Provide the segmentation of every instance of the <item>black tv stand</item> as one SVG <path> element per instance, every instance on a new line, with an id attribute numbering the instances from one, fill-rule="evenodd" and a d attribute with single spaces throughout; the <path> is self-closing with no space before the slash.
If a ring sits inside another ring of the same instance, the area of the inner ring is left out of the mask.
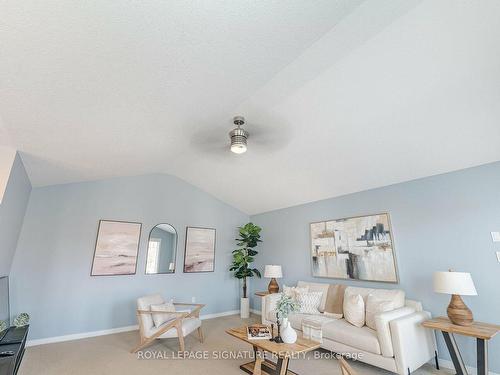
<path id="1" fill-rule="evenodd" d="M 26 326 L 17 328 L 15 327 L 10 327 L 0 341 L 0 375 L 13 375 L 17 374 L 21 362 L 24 354 L 26 341 L 28 334 L 29 326 Z"/>

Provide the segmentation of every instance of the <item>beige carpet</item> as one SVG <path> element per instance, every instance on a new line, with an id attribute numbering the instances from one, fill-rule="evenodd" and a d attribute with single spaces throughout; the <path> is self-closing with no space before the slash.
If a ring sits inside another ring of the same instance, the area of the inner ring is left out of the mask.
<path id="1" fill-rule="evenodd" d="M 144 351 L 143 355 L 157 354 L 170 356 L 168 359 L 139 359 L 137 354 L 128 352 L 137 344 L 138 333 L 134 331 L 104 336 L 27 348 L 19 375 L 74 375 L 127 374 L 151 375 L 166 374 L 243 374 L 238 365 L 250 361 L 246 359 L 171 359 L 172 353 L 178 350 L 178 341 L 173 339 L 161 340 Z M 194 352 L 198 351 L 211 357 L 229 352 L 235 353 L 240 350 L 244 353 L 251 353 L 251 347 L 225 333 L 225 329 L 246 324 L 250 321 L 257 321 L 258 317 L 253 317 L 249 320 L 243 321 L 237 315 L 203 321 L 205 343 L 201 344 L 194 333 L 186 338 L 186 349 Z M 310 353 L 307 359 L 291 360 L 290 369 L 300 374 L 327 375 L 336 375 L 340 373 L 336 359 L 312 359 L 314 354 Z M 351 362 L 353 368 L 361 375 L 389 374 L 389 372 L 357 362 Z M 437 371 L 431 366 L 426 366 L 414 373 L 419 375 L 442 374 L 452 374 L 449 370 Z"/>

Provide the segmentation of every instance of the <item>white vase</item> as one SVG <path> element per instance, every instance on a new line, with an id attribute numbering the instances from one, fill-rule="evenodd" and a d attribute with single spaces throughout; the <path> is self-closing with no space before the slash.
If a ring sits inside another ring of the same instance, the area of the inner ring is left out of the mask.
<path id="1" fill-rule="evenodd" d="M 287 318 L 283 318 L 280 329 L 280 336 L 284 343 L 291 344 L 295 343 L 297 339 L 297 334 L 295 330 L 292 327 L 290 323 Z"/>
<path id="2" fill-rule="evenodd" d="M 249 307 L 249 298 L 241 298 L 240 303 L 240 316 L 242 319 L 246 319 L 249 318 L 250 314 Z"/>

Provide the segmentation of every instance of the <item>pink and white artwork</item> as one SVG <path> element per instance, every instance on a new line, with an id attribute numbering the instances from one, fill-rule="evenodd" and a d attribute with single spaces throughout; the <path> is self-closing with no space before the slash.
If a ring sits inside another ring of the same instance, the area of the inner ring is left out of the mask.
<path id="1" fill-rule="evenodd" d="M 99 226 L 94 256 L 91 274 L 93 276 L 120 275 L 131 275 L 136 273 L 138 249 L 142 223 L 113 221 L 101 220 Z"/>
<path id="2" fill-rule="evenodd" d="M 215 254 L 215 250 L 216 230 L 212 228 L 207 228 L 187 227 L 186 236 L 185 256 L 184 265 L 184 273 L 209 272 L 214 272 Z"/>

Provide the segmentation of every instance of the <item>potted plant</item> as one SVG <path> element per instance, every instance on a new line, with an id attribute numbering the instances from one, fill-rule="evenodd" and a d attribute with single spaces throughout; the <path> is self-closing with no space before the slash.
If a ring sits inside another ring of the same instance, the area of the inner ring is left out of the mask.
<path id="1" fill-rule="evenodd" d="M 276 307 L 276 313 L 278 329 L 278 335 L 275 339 L 276 342 L 284 342 L 290 344 L 296 342 L 297 338 L 297 334 L 293 328 L 292 328 L 288 319 L 289 314 L 298 311 L 300 307 L 300 304 L 292 298 L 283 293 L 281 297 L 278 301 Z M 280 333 L 280 325 L 282 329 Z"/>
<path id="2" fill-rule="evenodd" d="M 254 260 L 254 256 L 258 254 L 258 253 L 255 249 L 260 241 L 261 243 L 260 236 L 261 228 L 253 223 L 248 223 L 239 228 L 239 236 L 236 240 L 239 248 L 233 251 L 233 262 L 229 270 L 234 272 L 234 276 L 242 281 L 243 285 L 243 296 L 240 302 L 240 312 L 241 318 L 249 318 L 249 300 L 247 296 L 247 278 L 250 277 L 256 276 L 260 278 L 261 274 L 259 270 L 255 268 L 251 268 L 251 264 Z"/>

